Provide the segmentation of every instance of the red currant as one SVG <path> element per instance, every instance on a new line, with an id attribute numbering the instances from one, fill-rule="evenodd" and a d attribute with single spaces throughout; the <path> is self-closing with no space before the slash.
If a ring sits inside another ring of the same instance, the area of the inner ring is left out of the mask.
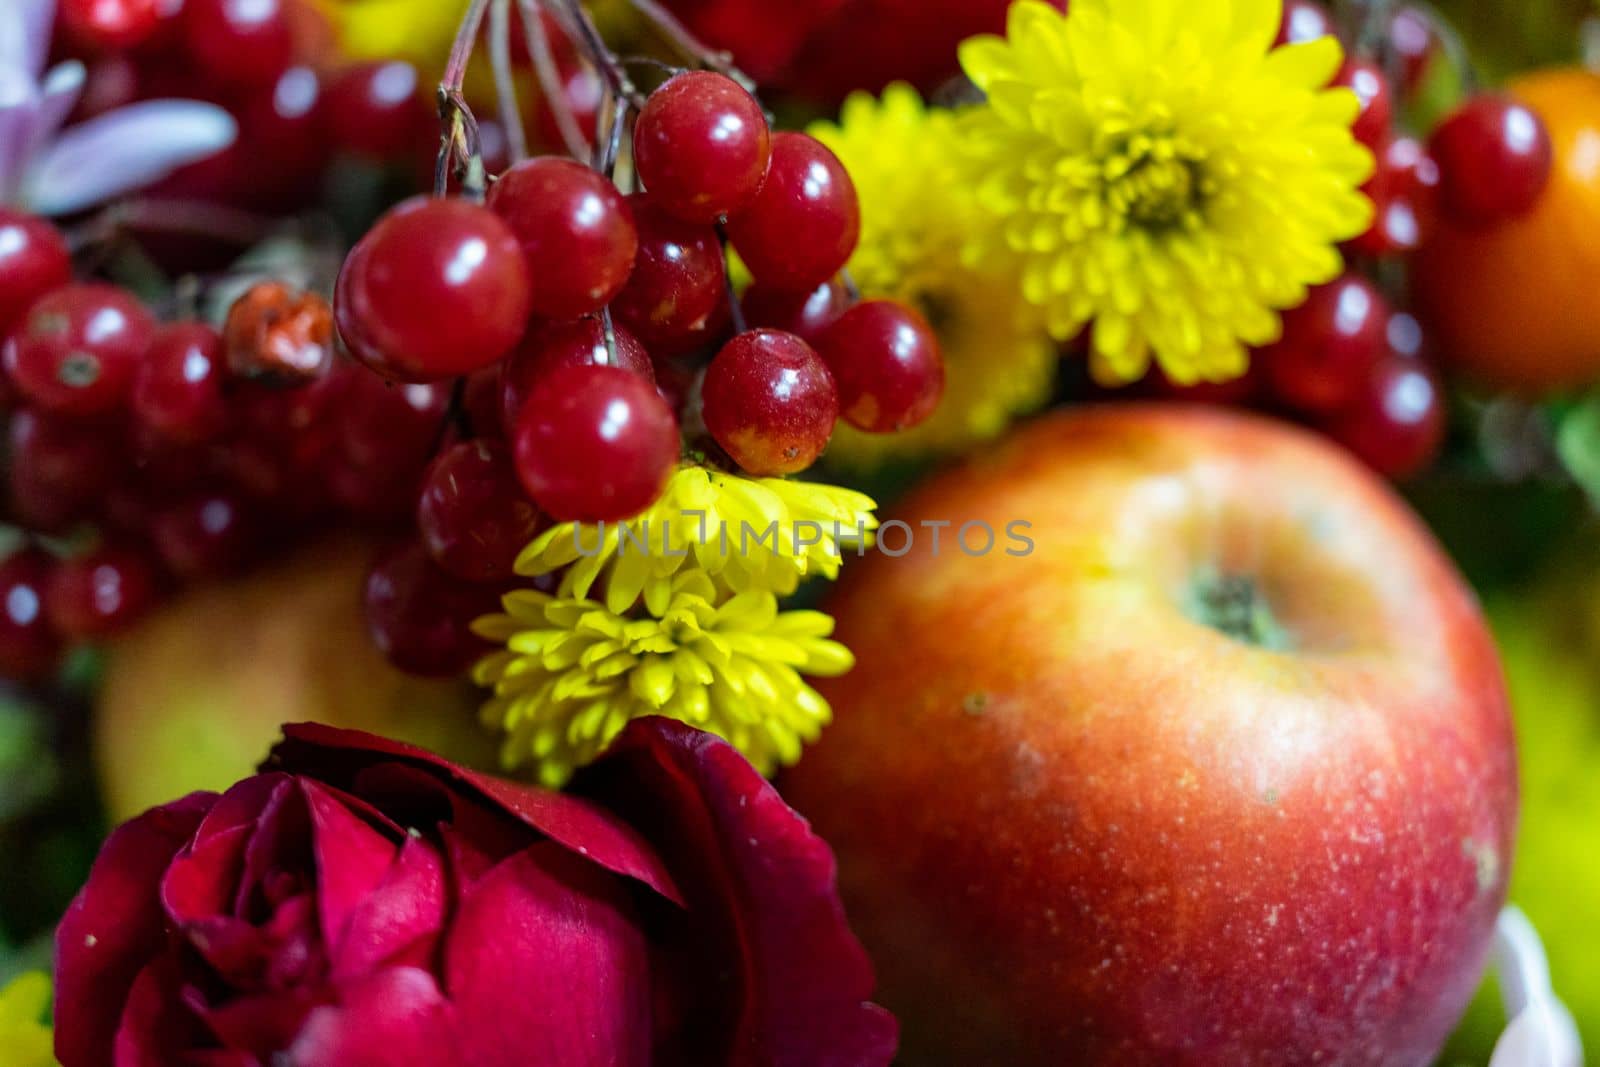
<path id="1" fill-rule="evenodd" d="M 846 264 L 859 239 L 860 214 L 856 191 L 847 171 L 832 152 L 819 141 L 805 134 L 786 132 L 773 135 L 768 176 L 752 206 L 729 220 L 727 229 L 731 241 L 757 281 L 785 289 L 809 291 L 835 275 Z"/>
<path id="2" fill-rule="evenodd" d="M 1524 215 L 1535 206 L 1548 181 L 1554 156 L 1546 124 L 1533 111 L 1509 98 L 1485 95 L 1472 98 L 1443 121 L 1433 135 L 1428 146 L 1441 171 L 1441 206 L 1455 220 L 1465 226 L 1485 226 Z"/>
<path id="3" fill-rule="evenodd" d="M 180 323 L 160 329 L 135 374 L 131 410 L 142 425 L 175 442 L 200 443 L 215 439 L 227 428 L 229 411 L 223 391 L 225 372 L 222 361 L 222 339 L 216 330 L 202 323 Z"/>
<path id="4" fill-rule="evenodd" d="M 830 280 L 809 292 L 777 289 L 757 282 L 750 285 L 741 296 L 741 306 L 748 326 L 774 329 L 792 333 L 814 345 L 825 330 L 840 318 L 848 306 L 848 299 L 842 288 Z"/>
<path id="5" fill-rule="evenodd" d="M 1328 423 L 1328 431 L 1380 473 L 1400 480 L 1424 470 L 1437 456 L 1443 444 L 1446 419 L 1439 383 L 1423 362 L 1401 356 L 1388 356 L 1374 366 L 1354 399 Z"/>
<path id="6" fill-rule="evenodd" d="M 1332 283 L 1311 290 L 1305 303 L 1284 314 L 1282 338 L 1260 353 L 1271 388 L 1280 400 L 1305 413 L 1326 414 L 1345 407 L 1360 389 L 1383 352 L 1389 309 L 1382 295 L 1362 276 L 1349 272 Z"/>
<path id="7" fill-rule="evenodd" d="M 453 576 L 466 581 L 502 581 L 513 577 L 515 559 L 541 527 L 541 516 L 522 489 L 508 445 L 478 440 L 455 445 L 437 456 L 425 475 L 417 509 L 417 523 L 424 545 L 436 564 Z"/>
<path id="8" fill-rule="evenodd" d="M 1352 57 L 1344 63 L 1332 85 L 1354 91 L 1360 103 L 1360 109 L 1351 130 L 1356 139 L 1376 154 L 1389 139 L 1394 116 L 1393 96 L 1386 78 L 1376 64 L 1364 58 Z"/>
<path id="9" fill-rule="evenodd" d="M 795 335 L 773 330 L 752 330 L 734 337 L 708 366 L 702 388 L 702 414 L 707 430 L 720 447 L 743 469 L 756 477 L 796 473 L 812 465 L 827 446 L 839 414 L 840 396 L 826 362 L 807 344 Z"/>
<path id="10" fill-rule="evenodd" d="M 174 575 L 186 580 L 220 577 L 236 573 L 249 563 L 260 548 L 252 515 L 247 504 L 238 496 L 229 492 L 209 492 L 187 499 L 161 511 L 152 521 L 151 536 L 164 564 Z"/>
<path id="11" fill-rule="evenodd" d="M 369 471 L 400 470 L 418 473 L 431 457 L 442 434 L 450 397 L 450 387 L 440 384 L 392 385 L 367 374 L 352 374 L 338 397 L 336 439 L 341 455 L 355 468 Z"/>
<path id="12" fill-rule="evenodd" d="M 58 11 L 60 21 L 72 37 L 91 49 L 114 52 L 127 50 L 147 38 L 156 28 L 160 18 L 160 0 L 61 0 Z"/>
<path id="13" fill-rule="evenodd" d="M 933 413 L 944 390 L 945 373 L 937 337 L 921 315 L 903 304 L 886 300 L 871 300 L 851 308 L 821 336 L 816 349 L 827 364 L 836 385 L 841 416 L 854 427 L 870 433 L 898 432 L 919 424 Z"/>
<path id="14" fill-rule="evenodd" d="M 639 115 L 633 134 L 634 159 L 639 177 L 657 204 L 671 214 L 693 223 L 710 223 L 751 206 L 765 178 L 771 155 L 771 131 L 759 105 L 746 90 L 730 78 L 707 70 L 676 74 L 651 95 Z"/>
<path id="15" fill-rule="evenodd" d="M 461 673 L 491 646 L 471 632 L 471 623 L 478 617 L 499 611 L 499 599 L 495 587 L 459 582 L 438 568 L 418 542 L 408 542 L 382 555 L 368 575 L 363 595 L 368 631 L 379 650 L 399 669 L 418 675 L 447 677 Z"/>
<path id="16" fill-rule="evenodd" d="M 463 405 L 472 437 L 502 439 L 509 433 L 503 414 L 503 363 L 480 369 L 468 376 L 463 399 Z"/>
<path id="17" fill-rule="evenodd" d="M 658 499 L 681 453 L 678 427 L 670 409 L 649 381 L 618 366 L 563 366 L 538 380 L 519 418 L 514 442 L 516 467 L 523 484 L 540 508 L 558 521 L 598 522 L 629 519 Z"/>
<path id="18" fill-rule="evenodd" d="M 57 565 L 45 589 L 45 606 L 52 627 L 72 640 L 93 640 L 109 636 L 124 630 L 141 617 L 155 604 L 158 594 L 158 577 L 154 566 L 144 554 L 130 547 L 108 544 Z"/>
<path id="19" fill-rule="evenodd" d="M 21 520 L 33 529 L 56 531 L 92 512 L 97 501 L 115 482 L 121 470 L 120 443 L 101 428 L 24 409 L 12 415 L 8 429 L 10 450 L 8 467 L 12 506 Z"/>
<path id="20" fill-rule="evenodd" d="M 40 549 L 25 548 L 0 561 L 0 674 L 9 679 L 32 682 L 45 680 L 53 674 L 57 666 L 61 649 L 61 638 L 49 623 L 45 610 L 45 591 L 56 565 L 54 558 Z"/>
<path id="21" fill-rule="evenodd" d="M 614 362 L 606 342 L 603 323 L 597 319 L 587 318 L 564 322 L 549 323 L 535 329 L 505 364 L 501 379 L 504 426 L 512 433 L 528 396 L 538 380 L 560 366 L 616 365 L 654 383 L 655 375 L 650 355 L 628 331 L 620 326 L 613 325 L 616 358 Z"/>
<path id="22" fill-rule="evenodd" d="M 244 102 L 237 107 L 240 130 L 238 139 L 222 158 L 233 158 L 233 175 L 226 180 L 240 203 L 263 210 L 288 212 L 313 199 L 331 155 L 330 143 L 320 130 L 324 101 L 322 82 L 314 69 L 299 64 L 284 70 L 274 83 L 247 91 Z M 270 166 L 253 165 L 252 160 L 271 160 Z"/>
<path id="23" fill-rule="evenodd" d="M 1334 21 L 1325 6 L 1313 0 L 1285 0 L 1277 41 L 1278 45 L 1303 43 L 1327 36 L 1335 36 Z"/>
<path id="24" fill-rule="evenodd" d="M 205 75 L 220 85 L 235 88 L 271 85 L 292 62 L 294 42 L 286 0 L 186 0 L 184 7 L 185 32 L 189 56 Z"/>
<path id="25" fill-rule="evenodd" d="M 547 318 L 568 319 L 596 312 L 616 298 L 631 274 L 640 243 L 628 203 L 610 179 L 576 161 L 546 156 L 517 163 L 495 184 L 487 203 L 515 232 L 536 282 L 531 291 L 532 311 Z"/>
<path id="26" fill-rule="evenodd" d="M 326 136 L 345 150 L 380 162 L 404 156 L 418 144 L 429 124 L 430 116 L 420 93 L 421 79 L 416 67 L 399 59 L 356 64 L 338 73 L 327 86 L 322 113 Z"/>
<path id="27" fill-rule="evenodd" d="M 1390 20 L 1388 34 L 1389 46 L 1400 59 L 1403 84 L 1408 91 L 1414 91 L 1420 86 L 1430 64 L 1439 47 L 1439 38 L 1432 16 L 1418 7 L 1407 5 L 1396 10 Z"/>
<path id="28" fill-rule="evenodd" d="M 1376 214 L 1372 225 L 1366 233 L 1351 242 L 1351 247 L 1365 254 L 1378 257 L 1409 253 L 1425 244 L 1435 229 L 1439 178 L 1438 167 L 1422 145 L 1413 139 L 1402 137 L 1391 141 L 1379 155 L 1376 172 L 1363 189 L 1375 204 Z"/>
<path id="29" fill-rule="evenodd" d="M 11 331 L 36 299 L 72 281 L 72 268 L 69 250 L 63 237 L 55 227 L 38 217 L 0 206 L 0 340 Z"/>
<path id="30" fill-rule="evenodd" d="M 649 348 L 672 347 L 704 330 L 727 310 L 725 259 L 716 232 L 711 226 L 686 223 L 664 212 L 646 195 L 635 194 L 630 200 L 639 236 L 639 250 L 634 272 L 612 306 L 617 319 Z"/>
<path id="31" fill-rule="evenodd" d="M 4 356 L 5 370 L 22 394 L 45 409 L 63 414 L 86 415 L 112 410 L 127 400 L 138 365 L 157 328 L 153 319 L 140 302 L 123 289 L 101 284 L 74 284 L 55 290 L 35 302 L 7 345 Z"/>
<path id="32" fill-rule="evenodd" d="M 339 331 L 353 354 L 380 375 L 402 381 L 434 381 L 464 374 L 502 359 L 522 336 L 530 311 L 530 283 L 526 262 L 515 234 L 494 212 L 462 200 L 410 200 L 387 213 L 352 250 L 341 272 L 334 305 Z"/>

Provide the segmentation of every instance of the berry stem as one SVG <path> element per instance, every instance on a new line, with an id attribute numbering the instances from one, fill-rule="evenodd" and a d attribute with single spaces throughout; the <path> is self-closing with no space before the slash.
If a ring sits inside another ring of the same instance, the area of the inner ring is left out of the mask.
<path id="1" fill-rule="evenodd" d="M 615 96 L 627 100 L 633 107 L 643 107 L 644 98 L 633 84 L 623 64 L 606 44 L 590 16 L 579 0 L 546 0 L 566 15 L 567 22 L 577 31 L 573 39 L 584 51 L 587 57 L 604 78 L 609 89 Z"/>
<path id="2" fill-rule="evenodd" d="M 546 26 L 541 15 L 540 0 L 518 0 L 529 53 L 547 106 L 550 110 L 568 153 L 575 158 L 582 158 L 588 151 L 587 141 L 571 108 L 561 83 L 561 74 L 554 56 Z"/>
<path id="3" fill-rule="evenodd" d="M 464 163 L 463 194 L 475 201 L 482 202 L 486 185 L 477 121 L 464 97 L 463 87 L 467 67 L 491 0 L 470 0 L 458 29 L 437 94 L 440 122 L 448 124 L 435 167 L 434 196 L 446 195 L 453 162 Z"/>
<path id="4" fill-rule="evenodd" d="M 655 27 L 680 54 L 704 67 L 732 78 L 753 95 L 756 88 L 754 82 L 734 65 L 732 53 L 712 49 L 700 42 L 683 24 L 680 20 L 655 0 L 630 0 L 632 7 Z"/>
<path id="5" fill-rule="evenodd" d="M 1462 91 L 1465 96 L 1476 95 L 1483 83 L 1472 57 L 1471 51 L 1455 26 L 1435 5 L 1427 0 L 1413 0 L 1412 6 L 1420 11 L 1430 19 L 1437 33 L 1441 45 L 1460 78 Z"/>
<path id="6" fill-rule="evenodd" d="M 489 13 L 490 25 L 489 47 L 501 123 L 506 133 L 510 158 L 513 163 L 526 159 L 528 155 L 526 133 L 521 116 L 511 60 L 511 0 L 494 0 Z"/>

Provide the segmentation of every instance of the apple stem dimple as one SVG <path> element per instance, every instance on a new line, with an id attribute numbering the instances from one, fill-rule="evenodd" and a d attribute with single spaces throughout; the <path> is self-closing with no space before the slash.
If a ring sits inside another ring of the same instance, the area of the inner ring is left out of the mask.
<path id="1" fill-rule="evenodd" d="M 1291 635 L 1277 620 L 1256 582 L 1248 576 L 1223 574 L 1208 570 L 1196 575 L 1186 595 L 1185 612 L 1193 620 L 1243 643 L 1274 651 L 1285 651 L 1292 647 Z"/>

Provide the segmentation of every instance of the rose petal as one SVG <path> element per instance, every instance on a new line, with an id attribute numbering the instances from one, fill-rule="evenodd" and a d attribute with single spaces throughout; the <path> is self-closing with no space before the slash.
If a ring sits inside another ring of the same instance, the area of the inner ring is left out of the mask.
<path id="1" fill-rule="evenodd" d="M 296 779 L 285 775 L 272 775 L 273 788 L 266 801 L 249 825 L 250 833 L 241 872 L 234 884 L 233 914 L 240 919 L 258 921 L 272 910 L 268 882 L 287 877 L 309 885 L 313 872 L 312 825 L 305 797 Z M 202 836 L 209 828 L 209 824 L 202 828 Z"/>
<path id="2" fill-rule="evenodd" d="M 160 898 L 165 914 L 175 924 L 180 926 L 215 917 L 231 917 L 230 910 L 243 865 L 251 830 L 249 826 L 236 826 L 197 841 L 173 859 L 161 881 Z"/>
<path id="3" fill-rule="evenodd" d="M 399 851 L 397 843 L 381 834 L 355 815 L 325 788 L 309 779 L 301 779 L 300 784 L 311 818 L 317 875 L 317 895 L 323 940 L 326 945 L 335 946 L 340 942 L 353 912 L 381 884 L 396 860 Z"/>
<path id="4" fill-rule="evenodd" d="M 575 782 L 573 788 L 631 819 L 673 863 L 673 872 L 691 899 L 679 942 L 700 953 L 678 985 L 699 993 L 699 1011 L 712 1013 L 717 1022 L 685 1018 L 684 1047 L 665 1053 L 665 1062 L 806 1067 L 888 1065 L 897 1045 L 897 1026 L 892 1016 L 869 1000 L 875 983 L 869 959 L 849 928 L 837 890 L 835 861 L 829 848 L 739 753 L 721 739 L 671 720 L 652 718 L 632 722 L 604 758 Z M 705 983 L 718 973 L 730 973 L 733 981 L 725 991 Z M 710 946 L 721 946 L 727 955 L 712 958 Z M 694 1043 L 721 1037 L 710 1047 Z"/>
<path id="5" fill-rule="evenodd" d="M 124 1003 L 138 973 L 162 945 L 164 918 L 158 892 L 163 871 L 194 832 L 217 797 L 209 793 L 197 793 L 132 820 L 111 834 L 93 865 L 88 881 L 69 907 L 57 931 L 56 1017 L 69 1023 L 56 1029 L 56 1054 L 63 1067 L 102 1067 L 110 1058 Z"/>
<path id="6" fill-rule="evenodd" d="M 445 961 L 446 987 L 456 1010 L 464 1057 L 476 1067 L 525 1067 L 530 1064 L 559 1064 L 563 1067 L 626 1067 L 650 1063 L 650 966 L 645 942 L 620 881 L 553 843 L 544 840 L 502 862 L 466 891 L 446 938 Z"/>
<path id="7" fill-rule="evenodd" d="M 452 1027 L 450 1008 L 430 974 L 418 968 L 400 967 L 384 970 L 343 989 L 339 1005 L 313 1009 L 287 1054 L 288 1067 L 466 1067 Z M 474 1061 L 471 1067 L 486 1067 Z"/>
<path id="8" fill-rule="evenodd" d="M 408 837 L 382 883 L 353 909 L 343 936 L 330 953 L 335 981 L 345 981 L 372 970 L 440 931 L 444 923 L 446 907 L 443 863 L 437 852 L 422 840 Z"/>
<path id="9" fill-rule="evenodd" d="M 114 1042 L 114 1053 L 94 1062 L 98 1065 L 113 1063 L 118 1067 L 170 1067 L 179 1061 L 185 1050 L 203 1041 L 205 1032 L 199 1020 L 176 993 L 183 983 L 178 963 L 174 954 L 165 953 L 140 970 L 128 994 Z M 58 1026 L 58 1056 L 66 1067 L 71 1067 L 59 1053 L 60 1030 Z"/>
<path id="10" fill-rule="evenodd" d="M 218 1008 L 201 1011 L 200 1016 L 218 1039 L 230 1049 L 248 1052 L 260 1062 L 271 1063 L 274 1054 L 288 1047 L 295 1041 L 313 1010 L 331 1001 L 331 990 L 300 987 L 278 992 L 233 998 Z"/>
<path id="11" fill-rule="evenodd" d="M 357 731 L 344 730 L 315 723 L 285 724 L 285 740 L 277 744 L 264 767 L 309 774 L 347 790 L 364 769 L 396 759 L 424 767 L 456 788 L 466 790 L 595 863 L 615 873 L 634 878 L 671 900 L 682 901 L 664 862 L 632 828 L 603 809 L 574 797 L 477 774 L 414 746 Z"/>
<path id="12" fill-rule="evenodd" d="M 98 204 L 162 178 L 182 166 L 215 154 L 234 142 L 238 125 L 229 113 L 213 105 L 194 101 L 156 100 L 136 103 L 94 118 L 65 131 L 35 163 L 26 180 L 25 199 L 34 211 L 47 215 L 70 214 Z"/>
<path id="13" fill-rule="evenodd" d="M 208 813 L 196 833 L 196 840 L 200 841 L 234 827 L 255 825 L 279 789 L 291 781 L 287 774 L 260 774 L 240 781 L 226 791 Z"/>

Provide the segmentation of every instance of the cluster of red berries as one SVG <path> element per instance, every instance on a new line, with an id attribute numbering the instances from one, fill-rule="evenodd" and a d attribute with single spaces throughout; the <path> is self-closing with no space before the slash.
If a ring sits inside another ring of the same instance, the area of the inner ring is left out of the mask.
<path id="1" fill-rule="evenodd" d="M 73 282 L 71 260 L 62 235 L 44 220 L 0 208 L 0 316 L 8 429 L 7 518 L 30 534 L 29 545 L 0 566 L 0 676 L 35 679 L 50 675 L 64 646 L 108 637 L 132 623 L 173 586 L 229 575 L 307 538 L 331 522 L 389 527 L 414 515 L 418 480 L 445 436 L 449 389 L 438 385 L 387 386 L 362 368 L 333 356 L 332 313 L 325 300 L 266 282 L 236 302 L 223 331 L 194 320 L 162 324 L 133 294 L 112 285 Z"/>
<path id="2" fill-rule="evenodd" d="M 1378 168 L 1364 189 L 1376 207 L 1373 226 L 1345 248 L 1350 268 L 1336 281 L 1313 290 L 1305 303 L 1284 315 L 1282 340 L 1256 354 L 1251 374 L 1238 383 L 1200 388 L 1208 398 L 1234 403 L 1266 402 L 1316 424 L 1387 476 L 1403 478 L 1430 466 L 1443 445 L 1447 420 L 1444 394 L 1429 356 L 1425 324 L 1392 304 L 1405 302 L 1404 285 L 1392 286 L 1393 301 L 1374 283 L 1380 263 L 1402 259 L 1426 243 L 1441 217 L 1460 227 L 1492 227 L 1531 211 L 1548 180 L 1553 158 L 1549 135 L 1537 114 L 1501 95 L 1473 95 L 1443 120 L 1424 143 L 1397 129 L 1397 101 L 1416 88 L 1441 47 L 1433 15 L 1404 5 L 1393 13 L 1378 56 L 1352 54 L 1333 83 L 1353 90 L 1362 102 L 1353 133 L 1374 155 Z M 1329 12 L 1313 0 L 1287 0 L 1278 43 L 1302 42 L 1337 33 Z"/>
<path id="3" fill-rule="evenodd" d="M 416 69 L 402 61 L 369 62 L 327 73 L 298 60 L 296 0 L 61 0 L 59 14 L 64 48 L 84 58 L 88 71 L 79 114 L 85 118 L 140 100 L 166 97 L 204 100 L 226 108 L 239 123 L 239 135 L 231 148 L 183 169 L 147 191 L 151 198 L 185 198 L 261 212 L 290 212 L 314 200 L 336 151 L 380 162 L 417 158 L 437 137 Z"/>
<path id="4" fill-rule="evenodd" d="M 867 432 L 894 432 L 926 419 L 943 393 L 943 367 L 935 336 L 916 311 L 888 300 L 851 302 L 838 278 L 857 242 L 860 212 L 850 176 L 829 149 L 805 134 L 773 132 L 756 99 L 729 76 L 684 71 L 648 97 L 634 122 L 632 161 L 644 190 L 625 196 L 609 176 L 575 160 L 546 156 L 519 162 L 496 179 L 483 206 L 460 197 L 409 200 L 387 213 L 349 253 L 333 302 L 340 335 L 354 357 L 391 383 L 435 383 L 458 379 L 471 436 L 442 452 L 424 479 L 417 516 L 420 541 L 380 565 L 368 587 L 368 619 L 381 647 L 409 667 L 425 600 L 429 625 L 444 627 L 443 589 L 454 582 L 462 612 L 510 578 L 517 553 L 546 520 L 597 522 L 631 518 L 655 501 L 688 448 L 756 476 L 804 471 L 822 454 L 840 418 Z M 730 293 L 725 243 L 731 245 L 756 279 L 737 307 Z M 434 650 L 471 648 L 432 633 Z"/>

